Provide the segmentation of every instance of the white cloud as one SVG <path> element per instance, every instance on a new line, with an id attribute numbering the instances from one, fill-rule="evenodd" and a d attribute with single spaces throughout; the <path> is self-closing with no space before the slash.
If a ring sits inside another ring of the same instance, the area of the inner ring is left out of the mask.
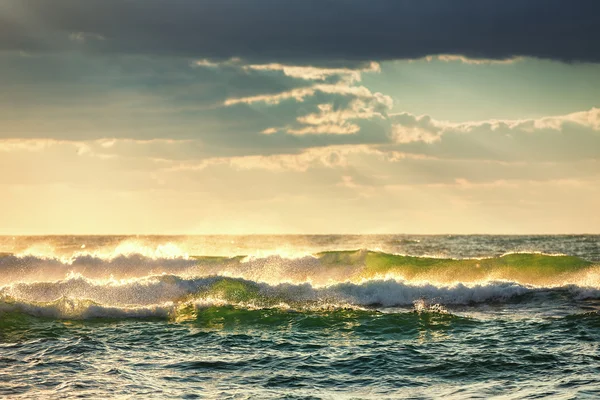
<path id="1" fill-rule="evenodd" d="M 399 114 L 390 115 L 393 122 L 391 133 L 391 137 L 394 142 L 402 144 L 414 142 L 434 143 L 440 140 L 443 130 L 440 128 L 439 123 L 428 116 L 416 116 L 409 113 L 399 113 Z"/>
<path id="2" fill-rule="evenodd" d="M 225 100 L 224 105 L 229 106 L 242 103 L 246 104 L 261 103 L 276 105 L 286 100 L 293 99 L 301 103 L 308 97 L 314 96 L 318 92 L 335 95 L 348 96 L 365 99 L 375 99 L 376 101 L 391 107 L 392 103 L 391 97 L 378 93 L 372 93 L 367 87 L 355 85 L 361 80 L 362 73 L 380 72 L 380 64 L 371 61 L 368 66 L 359 69 L 339 68 L 323 68 L 311 66 L 299 66 L 274 63 L 269 64 L 243 65 L 242 69 L 246 70 L 283 72 L 286 76 L 311 81 L 318 81 L 311 85 L 271 94 L 263 94 L 229 99 Z M 206 60 L 197 61 L 198 65 L 210 66 L 221 65 Z M 340 80 L 335 83 L 318 83 L 336 75 Z"/>
<path id="3" fill-rule="evenodd" d="M 322 104 L 318 106 L 319 110 L 319 113 L 313 113 L 298 117 L 297 122 L 308 125 L 335 124 L 344 124 L 347 120 L 357 119 L 386 118 L 383 114 L 377 110 L 377 102 L 366 102 L 360 99 L 356 99 L 350 103 L 349 107 L 347 108 L 335 110 L 332 104 Z"/>
<path id="4" fill-rule="evenodd" d="M 299 127 L 289 127 L 285 128 L 286 132 L 293 135 L 319 134 L 355 134 L 361 129 L 358 125 L 349 121 L 377 118 L 383 119 L 387 118 L 381 110 L 389 108 L 387 104 L 381 104 L 378 98 L 374 98 L 366 101 L 362 99 L 354 99 L 346 108 L 334 109 L 333 104 L 318 104 L 319 112 L 313 113 L 298 117 L 296 121 L 303 126 Z M 274 133 L 270 129 L 268 133 Z"/>
<path id="5" fill-rule="evenodd" d="M 464 64 L 481 65 L 494 65 L 492 64 L 500 65 L 505 64 L 503 65 L 513 64 L 521 61 L 525 58 L 521 57 L 515 57 L 504 59 L 496 59 L 474 58 L 469 58 L 462 55 L 452 54 L 440 54 L 442 55 L 427 56 L 422 59 L 428 62 L 436 60 L 446 62 L 459 62 Z"/>
<path id="6" fill-rule="evenodd" d="M 296 121 L 299 126 L 289 125 L 281 127 L 271 127 L 262 131 L 263 134 L 272 134 L 283 131 L 291 135 L 346 135 L 355 134 L 360 131 L 359 125 L 352 121 L 376 118 L 386 119 L 385 111 L 393 106 L 392 98 L 379 92 L 373 93 L 367 87 L 354 85 L 360 80 L 361 72 L 368 72 L 379 71 L 379 64 L 373 62 L 368 67 L 358 70 L 354 70 L 342 68 L 319 68 L 308 66 L 290 66 L 281 64 L 247 65 L 244 69 L 271 71 L 283 71 L 286 75 L 307 80 L 323 80 L 330 76 L 343 76 L 347 77 L 336 84 L 316 83 L 311 86 L 296 88 L 290 90 L 272 94 L 263 94 L 238 98 L 230 98 L 225 101 L 224 105 L 264 103 L 270 105 L 277 105 L 283 101 L 292 99 L 298 102 L 304 102 L 306 98 L 314 96 L 319 92 L 324 94 L 344 96 L 353 98 L 347 107 L 339 108 L 334 108 L 333 104 L 318 104 L 319 111 L 298 117 Z"/>
<path id="7" fill-rule="evenodd" d="M 348 166 L 348 157 L 352 155 L 373 155 L 379 157 L 386 157 L 399 159 L 395 151 L 387 154 L 371 146 L 365 145 L 344 145 L 340 146 L 333 146 L 309 148 L 295 154 L 257 155 L 233 157 L 214 157 L 198 162 L 181 162 L 175 163 L 164 170 L 173 172 L 182 171 L 196 171 L 203 170 L 211 166 L 226 165 L 239 170 L 245 170 L 256 169 L 274 171 L 306 171 L 311 168 L 319 167 L 334 168 Z"/>
<path id="8" fill-rule="evenodd" d="M 340 68 L 324 68 L 309 66 L 298 66 L 275 63 L 266 64 L 248 65 L 242 67 L 247 70 L 268 71 L 281 71 L 287 76 L 307 80 L 324 80 L 329 77 L 334 76 L 339 76 L 345 79 L 349 84 L 361 80 L 361 74 L 364 72 L 380 72 L 380 65 L 375 62 L 371 62 L 367 67 L 358 69 Z"/>
<path id="9" fill-rule="evenodd" d="M 6 139 L 4 140 L 0 140 L 0 152 L 22 151 L 37 152 L 42 150 L 59 142 L 59 141 L 51 139 Z"/>
<path id="10" fill-rule="evenodd" d="M 224 66 L 231 67 L 236 67 L 246 71 L 256 71 L 281 72 L 285 75 L 293 78 L 314 81 L 322 81 L 330 77 L 336 76 L 345 82 L 350 84 L 361 80 L 362 73 L 377 73 L 381 71 L 379 63 L 372 61 L 367 66 L 360 68 L 334 68 L 318 67 L 307 65 L 290 65 L 278 63 L 258 64 L 246 64 L 239 58 L 235 57 L 225 61 L 215 61 L 208 59 L 203 59 L 195 61 L 192 65 L 200 67 L 215 68 Z"/>
<path id="11" fill-rule="evenodd" d="M 242 103 L 249 104 L 262 102 L 273 105 L 278 104 L 282 101 L 290 99 L 294 99 L 299 102 L 304 101 L 304 98 L 315 94 L 317 89 L 314 87 L 310 87 L 296 88 L 289 91 L 273 94 L 265 94 L 236 98 L 232 98 L 225 100 L 224 105 L 229 106 Z"/>
<path id="12" fill-rule="evenodd" d="M 190 147 L 191 144 L 199 145 L 198 141 L 188 140 L 158 139 L 140 140 L 130 139 L 105 138 L 96 140 L 82 141 L 59 140 L 53 139 L 0 139 L 0 152 L 11 153 L 25 152 L 30 153 L 48 153 L 58 151 L 74 152 L 77 156 L 85 156 L 106 159 L 118 157 L 146 158 L 150 155 L 161 151 L 167 154 L 172 154 L 174 150 L 179 151 Z"/>
<path id="13" fill-rule="evenodd" d="M 509 120 L 494 120 L 457 122 L 453 122 L 436 120 L 428 116 L 417 116 L 407 113 L 391 114 L 392 126 L 392 139 L 397 143 L 405 143 L 416 142 L 433 143 L 439 141 L 444 133 L 451 132 L 471 133 L 479 129 L 485 129 L 493 131 L 501 129 L 506 129 L 517 132 L 528 133 L 544 130 L 550 130 L 563 131 L 566 125 L 573 124 L 596 131 L 600 131 L 600 108 L 593 108 L 587 111 L 577 112 L 560 116 L 548 116 L 535 119 Z"/>
<path id="14" fill-rule="evenodd" d="M 405 126 L 397 124 L 392 127 L 392 139 L 397 143 L 405 144 L 406 143 L 416 142 L 433 143 L 440 140 L 441 136 L 441 132 L 433 132 L 422 127 L 418 126 Z"/>
<path id="15" fill-rule="evenodd" d="M 241 62 L 240 58 L 235 57 L 225 61 L 213 61 L 209 59 L 203 59 L 195 61 L 191 65 L 193 66 L 211 68 L 218 68 L 222 66 L 238 66 Z"/>
<path id="16" fill-rule="evenodd" d="M 353 96 L 361 98 L 376 98 L 382 102 L 391 103 L 392 101 L 390 97 L 379 93 L 373 93 L 367 88 L 363 86 L 351 86 L 346 83 L 340 83 L 336 84 L 316 84 L 312 86 L 291 89 L 291 90 L 273 94 L 265 94 L 236 98 L 227 99 L 224 103 L 225 106 L 229 106 L 242 103 L 249 104 L 258 103 L 262 102 L 267 104 L 274 105 L 278 104 L 285 100 L 294 99 L 299 102 L 303 102 L 306 97 L 314 96 L 318 92 L 329 94 L 335 94 L 345 96 Z"/>
<path id="17" fill-rule="evenodd" d="M 17 151 L 34 152 L 40 152 L 54 147 L 65 146 L 74 148 L 78 155 L 84 154 L 89 151 L 89 146 L 85 142 L 77 141 L 71 141 L 51 139 L 2 139 L 0 142 L 0 152 L 13 152 Z"/>
<path id="18" fill-rule="evenodd" d="M 107 39 L 103 36 L 95 33 L 87 32 L 74 32 L 69 35 L 69 40 L 70 40 L 77 43 L 84 43 L 90 40 L 92 40 L 103 41 Z"/>
<path id="19" fill-rule="evenodd" d="M 298 153 L 286 154 L 239 156 L 229 157 L 214 157 L 199 161 L 175 162 L 166 163 L 163 170 L 170 172 L 193 171 L 201 171 L 210 167 L 221 166 L 227 166 L 239 170 L 265 170 L 275 172 L 293 171 L 304 172 L 314 168 L 345 168 L 356 167 L 356 163 L 368 163 L 376 161 L 380 161 L 384 163 L 395 163 L 407 160 L 436 160 L 432 157 L 383 149 L 376 146 L 360 144 L 361 145 L 343 145 L 307 148 Z"/>
<path id="20" fill-rule="evenodd" d="M 513 130 L 520 130 L 526 132 L 531 132 L 538 130 L 550 129 L 551 130 L 562 131 L 566 124 L 570 123 L 594 130 L 595 131 L 600 131 L 600 108 L 593 108 L 586 111 L 576 112 L 560 116 L 547 116 L 535 119 L 507 120 L 498 120 L 494 119 L 485 121 L 473 121 L 454 123 L 443 121 L 434 121 L 435 125 L 443 130 L 452 130 L 464 132 L 470 132 L 477 128 L 483 127 L 487 127 L 492 130 L 496 130 L 502 128 L 507 128 Z"/>
<path id="21" fill-rule="evenodd" d="M 550 117 L 542 118 L 538 120 L 534 120 L 534 126 L 538 129 L 552 129 L 561 130 L 566 123 L 573 123 L 585 127 L 590 128 L 596 131 L 600 131 L 600 108 L 593 108 L 587 111 L 577 112 L 557 117 Z"/>
<path id="22" fill-rule="evenodd" d="M 289 134 L 296 135 L 324 134 L 343 135 L 355 134 L 360 131 L 360 127 L 354 123 L 344 122 L 339 124 L 329 123 L 314 125 L 307 126 L 300 128 L 288 128 L 286 132 Z"/>

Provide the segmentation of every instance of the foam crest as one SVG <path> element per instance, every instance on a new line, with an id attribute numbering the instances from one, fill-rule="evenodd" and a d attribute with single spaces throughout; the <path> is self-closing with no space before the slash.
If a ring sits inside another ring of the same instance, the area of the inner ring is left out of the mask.
<path id="1" fill-rule="evenodd" d="M 15 282 L 54 281 L 63 279 L 70 274 L 76 274 L 93 279 L 130 279 L 162 274 L 184 277 L 201 277 L 218 276 L 238 278 L 275 285 L 281 283 L 307 283 L 318 286 L 377 279 L 384 280 L 388 279 L 419 283 L 431 283 L 438 286 L 458 283 L 471 284 L 493 281 L 513 281 L 523 285 L 550 286 L 573 285 L 595 287 L 600 287 L 600 267 L 578 257 L 532 253 L 511 253 L 500 257 L 459 259 L 410 256 L 362 250 L 352 251 L 331 251 L 291 258 L 275 255 L 262 257 L 176 256 L 168 252 L 167 257 L 157 257 L 157 252 L 147 255 L 137 253 L 112 255 L 105 257 L 90 253 L 81 253 L 67 259 L 41 257 L 29 255 L 0 255 L 0 285 Z"/>
<path id="2" fill-rule="evenodd" d="M 105 258 L 90 254 L 83 253 L 67 259 L 26 255 L 7 255 L 0 257 L 0 269 L 3 273 L 0 277 L 0 284 L 17 280 L 22 282 L 42 280 L 57 280 L 74 273 L 84 275 L 91 278 L 108 278 L 112 277 L 121 278 L 142 277 L 151 274 L 170 273 L 179 274 L 183 273 L 188 269 L 199 264 L 197 260 L 186 258 L 150 258 L 140 254 L 120 255 L 110 258 Z"/>
<path id="3" fill-rule="evenodd" d="M 87 300 L 63 298 L 58 299 L 52 302 L 43 303 L 18 300 L 7 297 L 0 297 L 0 318 L 5 313 L 20 313 L 36 317 L 73 320 L 82 319 L 113 318 L 166 318 L 173 314 L 174 310 L 174 306 L 169 304 L 161 305 L 155 305 L 143 307 L 126 307 L 106 306 Z"/>
<path id="4" fill-rule="evenodd" d="M 174 275 L 162 275 L 124 280 L 93 280 L 76 274 L 66 279 L 54 282 L 14 283 L 0 288 L 3 309 L 12 308 L 25 313 L 36 315 L 46 314 L 58 318 L 87 318 L 112 316 L 116 317 L 169 315 L 181 307 L 191 304 L 201 307 L 213 305 L 232 305 L 247 308 L 287 308 L 302 310 L 326 307 L 387 307 L 410 306 L 420 301 L 429 304 L 456 305 L 494 303 L 512 301 L 518 298 L 522 301 L 535 300 L 535 296 L 556 293 L 574 299 L 600 298 L 600 289 L 568 285 L 559 287 L 538 287 L 503 281 L 469 285 L 461 283 L 449 285 L 418 284 L 402 281 L 373 279 L 357 283 L 347 282 L 315 287 L 308 283 L 297 284 L 289 283 L 271 284 L 238 278 L 230 278 L 218 276 L 187 278 Z"/>
<path id="5" fill-rule="evenodd" d="M 189 254 L 180 245 L 170 242 L 151 245 L 143 244 L 130 240 L 119 242 L 116 246 L 101 247 L 91 250 L 86 248 L 85 243 L 80 246 L 80 250 L 64 253 L 51 244 L 47 243 L 36 244 L 16 253 L 15 256 L 20 257 L 30 257 L 50 260 L 54 259 L 66 264 L 71 263 L 81 257 L 89 257 L 106 260 L 111 260 L 119 257 L 136 255 L 151 259 L 185 259 L 189 258 Z"/>

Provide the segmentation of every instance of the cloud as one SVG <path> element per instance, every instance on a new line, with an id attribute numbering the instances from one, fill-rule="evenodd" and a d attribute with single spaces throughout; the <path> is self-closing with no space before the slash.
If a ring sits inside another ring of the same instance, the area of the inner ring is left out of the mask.
<path id="1" fill-rule="evenodd" d="M 387 119 L 385 113 L 390 106 L 385 102 L 381 102 L 375 95 L 369 102 L 362 99 L 356 99 L 350 102 L 348 106 L 335 109 L 333 104 L 318 104 L 319 113 L 312 113 L 298 117 L 297 121 L 301 126 L 296 128 L 292 127 L 288 127 L 284 130 L 290 134 L 296 135 L 313 134 L 354 134 L 360 132 L 360 126 L 350 121 L 370 119 L 374 118 Z"/>
<path id="2" fill-rule="evenodd" d="M 544 161 L 559 161 L 593 159 L 600 159 L 600 109 L 594 108 L 586 111 L 576 112 L 564 115 L 542 117 L 534 119 L 510 120 L 497 120 L 454 122 L 436 120 L 429 116 L 418 116 L 407 113 L 394 114 L 389 116 L 391 122 L 390 139 L 396 143 L 396 147 L 402 151 L 428 155 L 441 158 L 460 159 L 485 159 L 505 161 L 531 160 Z"/>
<path id="3" fill-rule="evenodd" d="M 140 54 L 168 54 L 224 60 L 239 57 L 263 64 L 269 63 L 348 64 L 371 60 L 416 59 L 432 55 L 459 55 L 469 59 L 507 60 L 516 57 L 537 57 L 571 62 L 575 61 L 600 62 L 600 27 L 597 22 L 600 6 L 598 0 L 498 0 L 482 1 L 460 0 L 381 0 L 375 3 L 359 0 L 247 0 L 205 0 L 201 1 L 175 0 L 54 0 L 3 0 L 0 42 L 0 50 L 53 51 L 71 50 L 69 35 L 75 32 L 93 32 L 107 40 L 86 41 L 86 50 L 103 53 Z"/>
<path id="4" fill-rule="evenodd" d="M 482 127 L 492 130 L 496 130 L 504 128 L 515 131 L 533 132 L 537 130 L 550 130 L 563 131 L 568 125 L 575 125 L 595 131 L 600 131 L 600 108 L 595 108 L 589 109 L 591 110 L 576 112 L 560 116 L 548 116 L 535 119 L 509 120 L 494 120 L 454 123 L 439 121 L 434 121 L 432 125 L 441 131 L 450 130 L 469 132 Z"/>
<path id="5" fill-rule="evenodd" d="M 90 40 L 105 40 L 105 37 L 101 35 L 93 33 L 85 32 L 74 32 L 69 35 L 69 39 L 72 41 L 79 43 L 84 43 Z"/>
<path id="6" fill-rule="evenodd" d="M 349 145 L 316 147 L 280 154 L 231 156 L 221 157 L 202 151 L 202 143 L 186 140 L 148 140 L 108 139 L 85 141 L 29 140 L 0 140 L 0 166 L 3 170 L 15 172 L 0 177 L 2 181 L 17 182 L 69 182 L 77 184 L 93 185 L 94 181 L 89 181 L 89 171 L 114 180 L 120 174 L 131 176 L 145 174 L 144 183 L 152 186 L 155 179 L 161 186 L 171 186 L 175 188 L 185 185 L 177 177 L 187 173 L 199 174 L 199 180 L 226 176 L 234 182 L 244 178 L 234 176 L 238 172 L 255 173 L 252 179 L 261 179 L 265 177 L 262 173 L 306 173 L 307 180 L 328 173 L 333 180 L 343 180 L 346 188 L 351 181 L 362 188 L 401 185 L 476 185 L 498 181 L 538 181 L 600 178 L 599 160 L 581 160 L 568 163 L 555 162 L 523 161 L 510 162 L 475 159 L 447 159 L 402 152 L 387 145 Z M 110 180 L 104 179 L 103 185 L 110 185 Z M 80 166 L 73 170 L 73 164 Z"/>
<path id="7" fill-rule="evenodd" d="M 393 120 L 395 123 L 392 127 L 392 140 L 397 143 L 406 143 L 417 142 L 432 143 L 440 140 L 443 130 L 439 126 L 437 122 L 433 120 L 428 116 L 417 116 L 407 113 L 393 115 Z"/>
<path id="8" fill-rule="evenodd" d="M 47 138 L 49 139 L 16 139 L 0 140 L 0 152 L 10 153 L 11 152 L 29 152 L 27 153 L 35 152 L 39 153 L 52 148 L 63 147 L 70 147 L 76 150 L 77 155 L 85 154 L 89 152 L 89 146 L 87 143 L 79 141 L 72 141 L 58 140 Z"/>
<path id="9" fill-rule="evenodd" d="M 269 71 L 282 71 L 287 76 L 308 80 L 324 80 L 329 77 L 334 76 L 340 76 L 346 81 L 351 83 L 361 80 L 361 72 L 380 72 L 380 65 L 375 62 L 370 62 L 367 67 L 354 69 L 346 68 L 322 68 L 310 66 L 302 66 L 286 65 L 278 63 L 251 65 L 244 66 L 244 69 L 248 70 Z"/>
<path id="10" fill-rule="evenodd" d="M 360 131 L 360 126 L 345 121 L 339 124 L 329 123 L 324 123 L 310 126 L 306 126 L 301 128 L 288 128 L 286 132 L 293 135 L 325 134 L 344 135 L 354 134 Z"/>
<path id="11" fill-rule="evenodd" d="M 459 62 L 464 64 L 479 65 L 508 65 L 513 64 L 517 62 L 523 61 L 524 57 L 514 57 L 503 59 L 470 58 L 466 57 L 462 55 L 450 54 L 439 54 L 441 55 L 429 56 L 423 58 L 428 62 L 435 60 L 446 62 Z"/>
<path id="12" fill-rule="evenodd" d="M 591 218 L 599 194 L 600 160 L 585 160 L 566 163 L 525 161 L 501 162 L 490 160 L 452 160 L 401 152 L 384 145 L 352 145 L 311 148 L 282 154 L 218 157 L 193 151 L 185 153 L 186 148 L 202 149 L 202 144 L 191 141 L 102 139 L 82 142 L 29 140 L 19 143 L 15 140 L 0 141 L 0 172 L 0 186 L 6 195 L 3 219 L 7 232 L 37 233 L 41 228 L 30 216 L 40 214 L 38 220 L 47 221 L 49 230 L 57 227 L 77 233 L 92 223 L 95 233 L 112 229 L 159 233 L 169 227 L 177 231 L 218 215 L 248 223 L 247 215 L 258 215 L 248 229 L 252 232 L 271 218 L 287 218 L 282 225 L 283 232 L 300 223 L 299 232 L 368 231 L 371 227 L 392 232 L 410 226 L 416 231 L 434 232 L 484 229 L 490 222 L 481 218 L 498 218 L 499 223 L 518 222 L 535 229 L 559 231 L 562 227 L 577 230 L 595 229 L 599 218 Z M 515 232 L 507 226 L 492 224 L 493 228 L 506 232 Z M 219 218 L 217 224 L 225 233 L 230 227 Z M 537 223 L 551 223 L 552 227 Z"/>
<path id="13" fill-rule="evenodd" d="M 400 113 L 391 115 L 391 120 L 395 123 L 392 127 L 392 138 L 397 143 L 406 143 L 417 142 L 432 143 L 440 141 L 444 133 L 451 132 L 468 133 L 486 131 L 508 131 L 518 133 L 533 133 L 537 131 L 552 130 L 562 132 L 568 127 L 574 125 L 594 131 L 600 131 L 600 108 L 592 108 L 592 109 L 560 116 L 548 116 L 535 119 L 471 121 L 456 123 L 436 120 L 427 115 L 417 116 L 407 113 Z"/>
<path id="14" fill-rule="evenodd" d="M 599 108 L 554 116 L 550 115 L 533 119 L 494 119 L 456 122 L 437 119 L 435 115 L 391 114 L 393 103 L 384 84 L 400 75 L 378 75 L 376 64 L 364 63 L 360 66 L 342 67 L 289 64 L 258 64 L 239 59 L 191 61 L 187 59 L 132 56 L 106 57 L 69 54 L 45 55 L 27 60 L 16 53 L 11 56 L 3 54 L 2 72 L 5 78 L 0 85 L 0 116 L 3 122 L 0 138 L 48 138 L 89 142 L 101 138 L 108 140 L 103 148 L 92 147 L 92 154 L 107 154 L 113 139 L 119 139 L 112 149 L 127 149 L 133 156 L 142 146 L 129 145 L 122 139 L 143 140 L 151 139 L 190 140 L 188 144 L 171 145 L 165 144 L 147 145 L 142 153 L 150 158 L 161 158 L 160 145 L 171 150 L 171 157 L 193 160 L 214 157 L 264 156 L 297 153 L 309 148 L 350 145 L 388 146 L 402 153 L 449 159 L 488 159 L 513 162 L 523 160 L 570 160 L 600 157 Z M 395 98 L 410 97 L 412 92 L 394 91 Z M 563 69 L 572 68 L 566 65 L 554 65 Z M 454 66 L 466 70 L 470 66 Z M 385 83 L 374 85 L 373 80 Z"/>
<path id="15" fill-rule="evenodd" d="M 270 135 L 280 132 L 298 136 L 309 135 L 350 135 L 358 133 L 362 128 L 352 121 L 379 118 L 385 121 L 387 112 L 393 104 L 391 97 L 378 93 L 373 93 L 367 87 L 355 85 L 361 80 L 363 72 L 380 72 L 379 64 L 372 62 L 366 67 L 354 69 L 344 68 L 324 68 L 309 66 L 302 66 L 279 64 L 246 65 L 240 64 L 239 67 L 243 70 L 274 72 L 283 72 L 286 76 L 313 82 L 312 86 L 306 86 L 276 93 L 262 94 L 239 98 L 229 98 L 224 103 L 225 107 L 241 104 L 252 105 L 258 103 L 274 106 L 290 100 L 301 104 L 308 98 L 314 98 L 319 95 L 343 97 L 348 99 L 341 104 L 323 103 L 315 105 L 319 111 L 298 116 L 294 124 L 289 124 L 282 127 L 270 127 L 262 131 L 263 134 Z M 338 79 L 336 83 L 318 83 L 330 78 Z M 202 65 L 212 67 L 214 63 L 203 60 Z"/>
<path id="16" fill-rule="evenodd" d="M 385 118 L 383 114 L 375 109 L 375 105 L 371 103 L 370 104 L 360 99 L 356 99 L 351 102 L 348 108 L 335 110 L 332 104 L 322 104 L 318 106 L 319 110 L 319 113 L 314 113 L 298 117 L 297 120 L 301 123 L 311 125 L 320 125 L 327 123 L 342 124 L 351 119 L 369 119 L 374 117 Z"/>
<path id="17" fill-rule="evenodd" d="M 372 98 L 377 96 L 386 101 L 391 101 L 390 97 L 379 94 L 374 94 L 367 88 L 363 86 L 353 86 L 346 83 L 339 83 L 337 84 L 316 84 L 312 86 L 293 89 L 285 92 L 270 94 L 264 94 L 238 98 L 230 98 L 224 101 L 224 105 L 228 106 L 243 103 L 249 104 L 256 103 L 278 104 L 285 100 L 292 99 L 301 102 L 307 97 L 314 96 L 317 92 L 347 96 L 351 96 L 367 98 Z"/>
<path id="18" fill-rule="evenodd" d="M 241 59 L 237 57 L 234 57 L 230 59 L 225 61 L 216 61 L 210 60 L 205 58 L 205 59 L 198 60 L 192 63 L 192 66 L 204 67 L 213 68 L 230 67 L 234 67 L 238 65 L 241 61 Z"/>
<path id="19" fill-rule="evenodd" d="M 320 167 L 324 167 L 331 168 L 348 166 L 348 156 L 359 154 L 362 155 L 370 155 L 385 156 L 382 152 L 369 146 L 363 145 L 347 145 L 343 146 L 331 146 L 319 148 L 309 148 L 295 154 L 261 155 L 253 156 L 227 157 L 214 157 L 198 162 L 181 162 L 167 168 L 168 171 L 200 171 L 212 166 L 221 165 L 225 165 L 240 170 L 247 170 L 256 169 L 272 171 L 300 171 L 304 172 L 311 168 Z"/>
<path id="20" fill-rule="evenodd" d="M 351 101 L 346 105 L 337 107 L 330 103 L 318 104 L 318 112 L 302 115 L 296 118 L 297 125 L 291 125 L 281 128 L 270 128 L 264 131 L 265 134 L 272 134 L 279 131 L 283 131 L 292 135 L 325 134 L 348 135 L 357 133 L 361 130 L 360 126 L 351 121 L 367 120 L 378 118 L 385 121 L 387 117 L 386 113 L 392 104 L 378 96 L 374 96 L 370 99 L 366 99 L 357 98 Z"/>

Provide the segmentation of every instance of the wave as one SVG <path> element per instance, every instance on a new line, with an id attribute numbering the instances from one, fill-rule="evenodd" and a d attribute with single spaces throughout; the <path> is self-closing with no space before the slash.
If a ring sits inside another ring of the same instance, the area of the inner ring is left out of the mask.
<path id="1" fill-rule="evenodd" d="M 85 299 L 77 299 L 61 298 L 51 302 L 30 302 L 6 297 L 0 298 L 0 322 L 3 316 L 19 313 L 36 317 L 73 320 L 107 318 L 166 318 L 173 314 L 173 307 L 169 305 L 137 306 L 128 307 L 124 306 L 110 306 L 104 305 Z"/>
<path id="2" fill-rule="evenodd" d="M 575 300 L 590 299 L 600 299 L 600 289 L 570 285 L 558 287 L 535 287 L 512 282 L 492 282 L 470 285 L 461 283 L 439 286 L 432 284 L 417 284 L 389 279 L 366 280 L 360 283 L 346 282 L 320 286 L 305 283 L 297 284 L 289 283 L 271 284 L 238 278 L 217 276 L 189 278 L 173 275 L 162 275 L 124 280 L 100 281 L 73 274 L 70 278 L 54 282 L 24 282 L 7 285 L 0 288 L 0 313 L 18 312 L 36 316 L 69 319 L 147 317 L 176 318 L 190 314 L 197 315 L 198 311 L 208 307 L 234 306 L 245 309 L 265 309 L 272 308 L 304 312 L 332 309 L 365 309 L 397 307 L 413 307 L 419 310 L 429 309 L 429 305 L 466 305 L 510 302 L 547 301 L 554 296 Z"/>
<path id="3" fill-rule="evenodd" d="M 518 301 L 533 301 L 539 298 L 567 298 L 573 300 L 600 298 L 600 267 L 586 260 L 572 256 L 535 253 L 511 253 L 499 257 L 459 259 L 411 256 L 365 250 L 331 251 L 294 257 L 284 257 L 280 255 L 220 257 L 183 255 L 172 252 L 121 253 L 104 255 L 81 252 L 68 257 L 43 254 L 0 254 L 0 312 L 15 312 L 56 318 L 141 317 L 174 317 L 187 310 L 216 306 L 230 306 L 252 309 L 274 308 L 307 311 L 334 308 L 412 307 L 419 302 L 426 304 L 458 305 Z"/>
<path id="4" fill-rule="evenodd" d="M 127 279 L 162 274 L 185 276 L 205 277 L 214 275 L 240 278 L 273 284 L 282 283 L 308 283 L 322 285 L 349 281 L 358 282 L 367 279 L 394 279 L 415 282 L 429 282 L 438 284 L 483 282 L 497 280 L 507 280 L 526 285 L 564 285 L 597 286 L 600 282 L 600 269 L 593 263 L 574 256 L 533 253 L 511 253 L 499 257 L 458 259 L 402 255 L 364 250 L 350 251 L 332 251 L 296 257 L 284 257 L 280 255 L 223 257 L 176 255 L 121 254 L 104 256 L 93 253 L 78 253 L 69 257 L 27 254 L 10 254 L 0 255 L 0 285 L 13 282 L 52 281 L 63 279 L 70 274 L 76 274 L 95 279 Z"/>

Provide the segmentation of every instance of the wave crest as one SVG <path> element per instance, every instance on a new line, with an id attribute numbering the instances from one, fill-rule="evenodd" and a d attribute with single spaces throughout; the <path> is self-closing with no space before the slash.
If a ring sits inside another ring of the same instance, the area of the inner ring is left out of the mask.
<path id="1" fill-rule="evenodd" d="M 157 257 L 134 253 L 107 257 L 83 253 L 67 259 L 62 258 L 27 255 L 0 255 L 0 285 L 12 282 L 55 281 L 74 273 L 93 279 L 127 279 L 162 274 L 190 277 L 206 277 L 214 275 L 239 278 L 272 284 L 285 283 L 308 283 L 322 285 L 349 281 L 358 282 L 368 279 L 391 279 L 440 284 L 485 282 L 495 280 L 507 280 L 526 285 L 559 285 L 600 286 L 600 269 L 591 262 L 572 256 L 531 253 L 511 253 L 498 257 L 475 259 L 456 259 L 410 256 L 362 250 L 324 252 L 309 256 L 287 258 L 279 255 L 260 257 L 213 257 L 209 256 Z"/>
<path id="2" fill-rule="evenodd" d="M 0 288 L 0 311 L 15 310 L 34 315 L 44 315 L 59 318 L 128 317 L 168 316 L 177 314 L 180 309 L 230 305 L 249 309 L 282 308 L 302 311 L 329 308 L 411 307 L 415 304 L 463 305 L 515 301 L 535 301 L 539 295 L 544 302 L 549 296 L 557 295 L 573 299 L 600 298 L 600 290 L 594 288 L 569 285 L 560 287 L 535 287 L 512 282 L 500 281 L 469 285 L 460 283 L 450 285 L 416 284 L 403 281 L 374 279 L 358 283 L 346 282 L 323 286 L 314 286 L 308 283 L 281 283 L 276 285 L 237 278 L 217 276 L 189 278 L 173 275 L 163 275 L 125 280 L 98 281 L 74 274 L 68 279 L 55 282 L 17 283 Z"/>

